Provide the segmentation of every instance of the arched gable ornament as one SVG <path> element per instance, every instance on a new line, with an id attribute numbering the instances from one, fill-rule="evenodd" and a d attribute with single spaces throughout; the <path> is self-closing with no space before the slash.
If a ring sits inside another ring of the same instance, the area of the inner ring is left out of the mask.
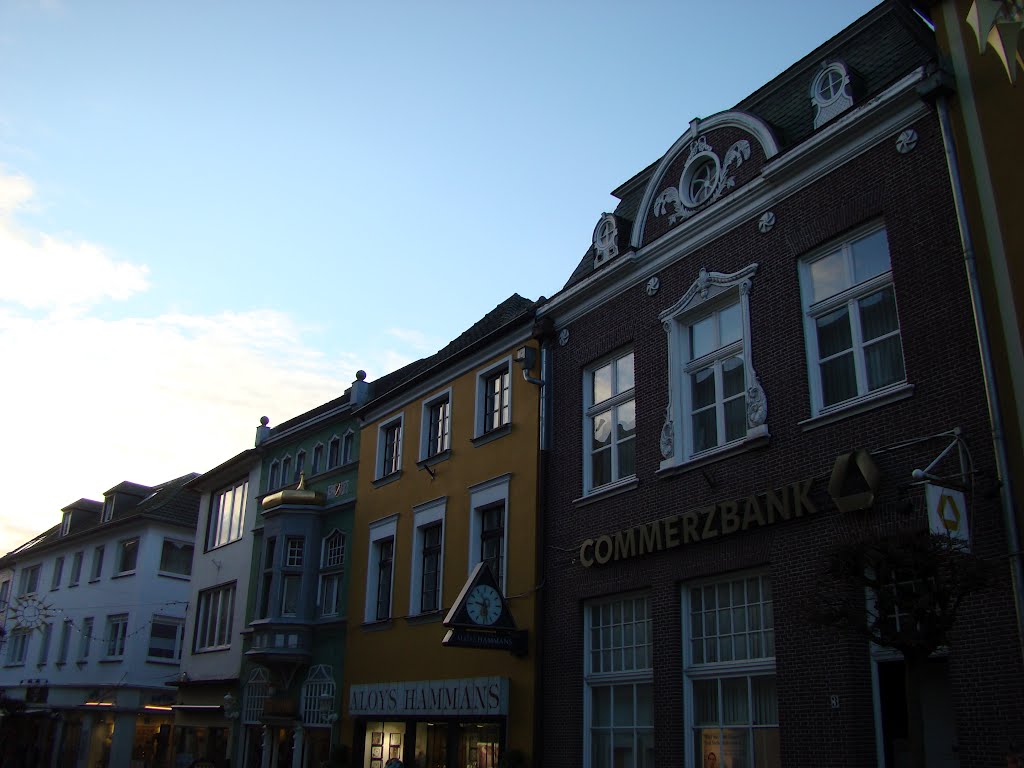
<path id="1" fill-rule="evenodd" d="M 630 247 L 639 249 L 644 241 L 644 234 L 649 216 L 668 215 L 670 225 L 686 219 L 696 213 L 695 206 L 687 206 L 686 202 L 697 203 L 696 209 L 719 197 L 736 182 L 730 172 L 752 157 L 754 146 L 759 145 L 766 161 L 778 154 L 778 145 L 769 126 L 756 116 L 737 110 L 731 110 L 716 114 L 703 120 L 694 118 L 687 130 L 665 154 L 652 175 L 640 204 L 630 238 Z M 723 148 L 712 147 L 707 137 L 711 132 L 722 128 L 735 128 L 749 134 L 749 138 L 735 142 L 718 155 Z M 685 152 L 687 160 L 679 179 L 667 177 L 668 170 Z"/>
<path id="2" fill-rule="evenodd" d="M 615 216 L 609 213 L 603 213 L 593 233 L 593 244 L 595 253 L 594 260 L 594 268 L 596 268 L 619 254 L 618 241 L 618 226 Z"/>
<path id="3" fill-rule="evenodd" d="M 817 128 L 853 106 L 853 97 L 849 73 L 843 63 L 836 61 L 824 63 L 810 85 L 810 100 L 815 109 L 814 127 Z"/>

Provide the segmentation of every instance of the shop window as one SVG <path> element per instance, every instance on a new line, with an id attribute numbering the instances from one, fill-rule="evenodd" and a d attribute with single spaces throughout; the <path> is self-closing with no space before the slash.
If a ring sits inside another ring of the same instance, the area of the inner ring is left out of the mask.
<path id="1" fill-rule="evenodd" d="M 683 587 L 685 681 L 692 704 L 686 716 L 687 746 L 693 765 L 743 765 L 752 768 L 777 768 L 781 766 L 775 670 L 774 626 L 771 587 L 767 578 L 758 574 Z"/>
<path id="2" fill-rule="evenodd" d="M 333 676 L 332 666 L 327 665 L 316 665 L 311 668 L 303 685 L 301 694 L 302 708 L 302 721 L 304 725 L 312 727 L 331 727 L 338 717 L 336 697 L 336 686 Z"/>
<path id="3" fill-rule="evenodd" d="M 604 768 L 621 765 L 654 766 L 653 674 L 653 637 L 651 605 L 648 596 L 634 595 L 591 603 L 585 607 L 585 694 L 584 765 L 588 768 Z"/>
<path id="4" fill-rule="evenodd" d="M 815 416 L 878 398 L 900 388 L 906 381 L 901 337 L 886 230 L 878 227 L 863 231 L 800 262 L 800 275 L 812 410 Z"/>
<path id="5" fill-rule="evenodd" d="M 634 362 L 634 353 L 630 351 L 600 362 L 586 371 L 584 384 L 585 434 L 584 486 L 587 492 L 599 489 L 621 480 L 635 477 L 636 433 L 636 416 Z"/>
<path id="6" fill-rule="evenodd" d="M 269 690 L 270 684 L 268 671 L 262 667 L 256 667 L 251 673 L 245 686 L 242 711 L 242 719 L 245 724 L 260 724 L 266 702 L 269 696 Z"/>
<path id="7" fill-rule="evenodd" d="M 667 333 L 669 373 L 669 402 L 660 440 L 661 468 L 666 469 L 742 446 L 756 439 L 767 437 L 767 400 L 753 367 L 752 358 L 749 294 L 758 265 L 754 263 L 735 273 L 726 274 L 701 270 L 697 279 L 677 302 L 659 316 Z"/>

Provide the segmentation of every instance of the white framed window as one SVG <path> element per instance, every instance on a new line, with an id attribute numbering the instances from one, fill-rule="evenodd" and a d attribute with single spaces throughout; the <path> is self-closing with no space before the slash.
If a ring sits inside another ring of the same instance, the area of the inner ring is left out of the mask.
<path id="1" fill-rule="evenodd" d="M 75 586 L 79 583 L 81 576 L 81 571 L 85 552 L 79 551 L 73 554 L 68 586 Z"/>
<path id="2" fill-rule="evenodd" d="M 323 459 L 324 447 L 322 443 L 317 443 L 313 449 L 311 469 L 311 474 L 315 475 L 319 473 L 323 470 Z"/>
<path id="3" fill-rule="evenodd" d="M 767 401 L 752 364 L 749 294 L 758 265 L 754 263 L 739 271 L 729 274 L 700 270 L 698 278 L 675 304 L 659 316 L 667 333 L 669 370 L 669 401 L 660 441 L 663 469 L 706 457 L 767 436 Z"/>
<path id="4" fill-rule="evenodd" d="M 71 619 L 65 619 L 62 624 L 61 634 L 58 649 L 57 664 L 65 664 L 67 661 L 70 647 L 72 624 Z"/>
<path id="5" fill-rule="evenodd" d="M 159 572 L 165 574 L 171 574 L 179 576 L 191 576 L 192 562 L 194 554 L 194 545 L 190 542 L 175 540 L 165 538 L 162 543 Z"/>
<path id="6" fill-rule="evenodd" d="M 468 561 L 470 573 L 478 562 L 487 562 L 497 582 L 505 591 L 508 565 L 506 554 L 508 550 L 508 508 L 510 475 L 503 475 L 470 488 L 470 525 L 469 540 L 470 548 Z"/>
<path id="7" fill-rule="evenodd" d="M 280 487 L 280 463 L 276 460 L 271 462 L 269 469 L 267 488 L 268 492 Z"/>
<path id="8" fill-rule="evenodd" d="M 52 631 L 53 627 L 52 623 L 44 623 L 41 628 L 41 635 L 40 646 L 37 659 L 37 666 L 41 667 L 46 665 L 48 661 L 49 652 L 52 636 Z"/>
<path id="9" fill-rule="evenodd" d="M 123 658 L 125 651 L 128 632 L 128 614 L 119 614 L 107 616 L 105 643 L 106 658 Z"/>
<path id="10" fill-rule="evenodd" d="M 88 617 L 83 620 L 80 632 L 79 639 L 78 655 L 76 661 L 79 663 L 85 663 L 90 655 L 91 644 L 94 628 L 94 618 Z"/>
<path id="11" fill-rule="evenodd" d="M 342 532 L 335 530 L 324 538 L 322 543 L 320 583 L 318 593 L 318 603 L 320 607 L 320 616 L 325 617 L 334 617 L 343 615 L 343 583 L 346 543 L 346 537 Z"/>
<path id="12" fill-rule="evenodd" d="M 632 351 L 619 353 L 587 369 L 584 375 L 584 454 L 585 458 L 584 477 L 585 491 L 589 492 L 619 481 L 635 476 L 636 422 L 634 355 Z"/>
<path id="13" fill-rule="evenodd" d="M 304 725 L 314 727 L 331 727 L 337 718 L 336 687 L 331 666 L 319 664 L 311 668 L 303 684 L 301 693 L 302 709 L 302 721 Z"/>
<path id="14" fill-rule="evenodd" d="M 114 510 L 114 497 L 110 496 L 105 498 L 102 510 L 102 514 L 101 521 L 104 523 L 108 522 L 112 519 Z"/>
<path id="15" fill-rule="evenodd" d="M 422 411 L 420 455 L 422 461 L 444 453 L 450 449 L 451 433 L 451 389 L 424 401 Z"/>
<path id="16" fill-rule="evenodd" d="M 65 558 L 62 556 L 55 559 L 50 589 L 55 590 L 59 588 L 62 578 Z"/>
<path id="17" fill-rule="evenodd" d="M 147 657 L 150 661 L 171 662 L 177 662 L 181 660 L 184 632 L 184 620 L 177 617 L 154 615 L 150 627 L 150 633 Z"/>
<path id="18" fill-rule="evenodd" d="M 745 765 L 754 768 L 776 768 L 781 765 L 775 671 L 774 616 L 770 581 L 762 574 L 738 574 L 721 580 L 683 585 L 682 599 L 687 755 L 686 766 L 701 768 L 713 761 L 720 765 Z"/>
<path id="19" fill-rule="evenodd" d="M 286 556 L 285 567 L 290 567 L 301 568 L 304 563 L 304 537 L 288 537 L 286 540 Z"/>
<path id="20" fill-rule="evenodd" d="M 39 564 L 23 569 L 20 575 L 19 589 L 18 596 L 24 596 L 34 594 L 38 591 L 41 567 Z"/>
<path id="21" fill-rule="evenodd" d="M 477 375 L 476 429 L 474 433 L 478 438 L 496 432 L 511 423 L 511 358 L 507 358 L 497 365 L 483 371 Z"/>
<path id="22" fill-rule="evenodd" d="M 211 497 L 206 539 L 206 550 L 210 550 L 238 540 L 243 536 L 248 492 L 248 479 L 242 479 L 217 492 Z M 276 485 L 272 466 L 270 483 L 268 490 Z"/>
<path id="23" fill-rule="evenodd" d="M 584 661 L 585 698 L 584 703 L 584 765 L 590 768 L 607 768 L 620 765 L 654 767 L 653 670 L 653 644 L 652 611 L 649 598 L 642 594 L 592 602 L 585 606 Z"/>
<path id="24" fill-rule="evenodd" d="M 236 584 L 232 582 L 199 592 L 195 628 L 194 647 L 196 651 L 220 650 L 231 647 Z"/>
<path id="25" fill-rule="evenodd" d="M 402 438 L 404 414 L 400 415 L 381 424 L 378 429 L 376 479 L 382 479 L 400 471 L 401 467 Z"/>
<path id="26" fill-rule="evenodd" d="M 393 515 L 370 524 L 369 531 L 369 553 L 366 586 L 366 598 L 364 612 L 364 621 L 368 623 L 387 620 L 391 617 L 393 574 L 393 568 L 395 553 L 395 540 L 397 528 L 397 515 Z"/>
<path id="27" fill-rule="evenodd" d="M 341 439 L 336 435 L 331 438 L 328 444 L 328 451 L 327 468 L 331 469 L 339 466 L 340 460 Z"/>
<path id="28" fill-rule="evenodd" d="M 261 584 L 258 599 L 257 618 L 269 618 L 273 582 L 275 569 L 276 543 L 276 537 L 268 537 L 265 541 L 262 562 Z"/>
<path id="29" fill-rule="evenodd" d="M 354 452 L 355 434 L 352 430 L 348 430 L 344 436 L 342 443 L 342 460 L 343 464 L 350 464 L 354 459 Z"/>
<path id="30" fill-rule="evenodd" d="M 62 519 L 60 535 L 61 537 L 68 535 L 70 531 L 72 514 L 71 511 L 65 511 L 63 514 Z"/>
<path id="31" fill-rule="evenodd" d="M 800 262 L 800 278 L 813 416 L 849 406 L 890 391 L 906 382 L 902 345 L 886 229 L 876 226 L 858 231 L 843 241 L 821 250 Z"/>
<path id="32" fill-rule="evenodd" d="M 102 545 L 95 547 L 93 555 L 90 581 L 96 581 L 100 579 L 102 575 L 105 547 Z"/>
<path id="33" fill-rule="evenodd" d="M 439 611 L 443 605 L 442 585 L 443 581 L 444 541 L 444 521 L 446 509 L 446 498 L 441 498 L 414 508 L 414 534 L 412 552 L 410 592 L 410 615 Z"/>
<path id="34" fill-rule="evenodd" d="M 257 726 L 262 718 L 266 701 L 269 696 L 270 680 L 268 671 L 262 667 L 256 667 L 251 673 L 246 683 L 243 697 L 242 718 L 244 723 Z"/>
<path id="35" fill-rule="evenodd" d="M 280 615 L 284 617 L 293 617 L 298 615 L 301 601 L 301 574 L 293 573 L 286 573 L 282 575 L 281 598 L 281 604 Z"/>
<path id="36" fill-rule="evenodd" d="M 123 540 L 118 543 L 116 575 L 127 575 L 135 572 L 137 562 L 139 546 L 139 537 L 134 537 L 129 539 Z"/>
<path id="37" fill-rule="evenodd" d="M 850 77 L 844 64 L 837 61 L 826 63 L 812 80 L 810 88 L 810 100 L 815 109 L 814 127 L 817 128 L 848 109 L 853 105 L 853 99 Z"/>
<path id="38" fill-rule="evenodd" d="M 17 666 L 24 665 L 27 656 L 31 630 L 25 629 L 17 629 L 10 632 L 7 644 L 7 653 L 5 663 L 10 666 Z"/>

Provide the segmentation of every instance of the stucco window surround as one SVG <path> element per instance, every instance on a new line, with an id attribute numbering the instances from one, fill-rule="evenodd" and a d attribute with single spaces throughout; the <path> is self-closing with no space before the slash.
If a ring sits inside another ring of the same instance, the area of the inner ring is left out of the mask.
<path id="1" fill-rule="evenodd" d="M 378 426 L 377 437 L 375 483 L 382 481 L 390 481 L 399 477 L 402 467 L 402 461 L 404 413 L 384 421 Z"/>
<path id="2" fill-rule="evenodd" d="M 505 591 L 508 567 L 509 501 L 509 487 L 511 475 L 505 474 L 469 488 L 470 494 L 470 511 L 469 550 L 467 576 L 479 562 L 485 559 L 498 564 L 500 572 L 494 576 Z M 500 534 L 497 538 L 492 535 L 495 529 L 490 523 L 494 522 L 496 509 L 500 509 Z"/>
<path id="3" fill-rule="evenodd" d="M 444 548 L 444 522 L 446 511 L 446 497 L 442 497 L 414 508 L 414 538 L 411 557 L 410 605 L 409 612 L 411 616 L 440 610 L 443 606 L 443 598 L 441 587 L 443 580 Z"/>
<path id="4" fill-rule="evenodd" d="M 419 461 L 431 463 L 447 458 L 450 453 L 451 437 L 452 390 L 449 388 L 424 400 L 422 408 L 419 454 Z"/>
<path id="5" fill-rule="evenodd" d="M 344 574 L 346 539 L 345 534 L 335 529 L 322 540 L 320 566 L 321 570 L 318 597 L 319 612 L 321 617 L 336 617 L 342 615 L 343 580 Z"/>
<path id="6" fill-rule="evenodd" d="M 635 366 L 633 349 L 622 349 L 587 367 L 584 373 L 583 390 L 584 398 L 583 457 L 584 496 L 605 491 L 635 479 L 636 429 Z"/>
<path id="7" fill-rule="evenodd" d="M 738 271 L 728 274 L 701 269 L 697 279 L 676 303 L 659 315 L 667 336 L 669 397 L 660 438 L 661 470 L 671 469 L 757 443 L 768 437 L 766 396 L 753 367 L 749 295 L 758 264 L 753 263 Z"/>
<path id="8" fill-rule="evenodd" d="M 369 527 L 369 544 L 366 583 L 366 598 L 364 608 L 364 623 L 372 623 L 389 620 L 391 616 L 393 584 L 393 566 L 395 554 L 398 514 L 372 522 Z M 381 616 L 381 608 L 386 609 Z"/>
<path id="9" fill-rule="evenodd" d="M 810 100 L 815 109 L 814 126 L 816 129 L 853 106 L 853 99 L 850 76 L 845 65 L 837 60 L 825 64 L 812 81 L 810 88 Z"/>
<path id="10" fill-rule="evenodd" d="M 483 370 L 477 374 L 474 434 L 473 442 L 478 444 L 506 435 L 511 427 L 511 355 L 495 365 Z"/>

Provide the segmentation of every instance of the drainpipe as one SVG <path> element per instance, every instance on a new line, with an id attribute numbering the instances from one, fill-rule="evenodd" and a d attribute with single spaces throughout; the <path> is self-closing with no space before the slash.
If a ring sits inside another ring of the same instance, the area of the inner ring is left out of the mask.
<path id="1" fill-rule="evenodd" d="M 1022 564 L 1019 532 L 1017 526 L 1012 478 L 1009 469 L 1006 445 L 1003 433 L 1003 420 L 996 386 L 989 340 L 972 241 L 968 225 L 955 145 L 954 146 L 948 102 L 941 83 L 937 87 L 935 103 L 937 108 L 958 223 L 965 266 L 969 286 L 987 396 L 993 443 L 1000 485 L 1000 497 L 1009 552 L 1009 557 L 1016 612 L 1019 643 L 1024 658 L 1024 568 Z M 941 81 L 945 73 L 938 73 L 935 77 Z"/>

